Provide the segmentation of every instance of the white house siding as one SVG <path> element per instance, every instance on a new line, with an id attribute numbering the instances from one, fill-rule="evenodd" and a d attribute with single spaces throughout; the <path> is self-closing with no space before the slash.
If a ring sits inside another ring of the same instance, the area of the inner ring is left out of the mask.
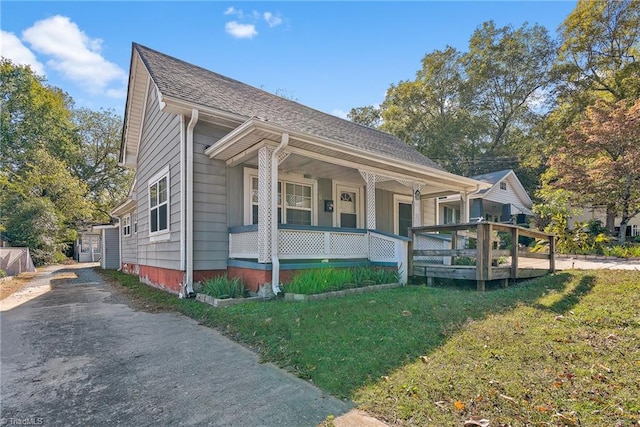
<path id="1" fill-rule="evenodd" d="M 436 198 L 429 198 L 421 201 L 422 217 L 422 225 L 436 225 Z"/>
<path id="2" fill-rule="evenodd" d="M 388 233 L 394 233 L 394 212 L 393 193 L 389 191 L 377 188 L 375 193 L 376 201 L 376 226 L 377 230 Z"/>
<path id="3" fill-rule="evenodd" d="M 194 171 L 193 184 L 194 209 L 193 221 L 194 231 L 193 235 L 194 249 L 194 270 L 215 270 L 226 269 L 226 262 L 228 258 L 227 186 L 227 175 L 225 162 L 211 159 L 204 154 L 205 147 L 213 144 L 223 136 L 226 131 L 206 125 L 198 124 L 194 131 Z M 242 190 L 234 194 L 241 199 Z"/>
<path id="4" fill-rule="evenodd" d="M 227 195 L 228 213 L 228 227 L 244 226 L 244 166 L 242 165 L 232 167 L 228 167 L 226 171 L 227 186 L 228 190 Z"/>
<path id="5" fill-rule="evenodd" d="M 135 215 L 136 215 L 135 211 L 131 211 L 119 217 L 120 224 L 123 224 L 123 220 L 124 216 L 129 215 L 131 216 L 131 235 L 125 237 L 122 233 L 122 227 L 119 227 L 118 231 L 120 234 L 121 239 L 120 239 L 122 247 L 121 248 L 121 253 L 122 257 L 121 264 L 127 264 L 136 265 L 138 262 L 138 255 L 137 257 L 138 249 L 138 238 L 137 240 L 138 234 L 134 232 Z"/>
<path id="6" fill-rule="evenodd" d="M 577 215 L 568 219 L 568 227 L 574 229 L 576 222 L 587 222 L 591 220 L 600 220 L 603 226 L 606 224 L 606 208 L 587 208 L 579 211 Z M 637 215 L 629 221 L 628 226 L 636 229 L 640 235 L 640 215 Z M 616 217 L 614 221 L 614 227 L 620 227 L 621 217 Z"/>
<path id="7" fill-rule="evenodd" d="M 106 269 L 117 269 L 120 267 L 119 252 L 119 228 L 111 228 L 103 230 L 103 234 L 104 250 L 102 262 L 102 267 Z"/>
<path id="8" fill-rule="evenodd" d="M 137 185 L 138 227 L 138 264 L 169 269 L 180 270 L 180 265 L 180 209 L 180 118 L 176 115 L 160 112 L 156 89 L 151 85 L 149 89 L 143 128 L 138 155 Z M 169 200 L 170 204 L 169 233 L 166 240 L 152 242 L 149 236 L 149 210 L 148 180 L 168 165 L 170 170 L 169 175 L 170 185 Z"/>
<path id="9" fill-rule="evenodd" d="M 514 185 L 508 178 L 505 181 L 507 185 L 506 190 L 499 189 L 499 185 L 496 185 L 487 192 L 483 198 L 486 200 L 496 202 L 502 204 L 509 204 L 516 200 L 520 205 L 524 205 L 524 203 L 518 194 L 514 190 Z"/>

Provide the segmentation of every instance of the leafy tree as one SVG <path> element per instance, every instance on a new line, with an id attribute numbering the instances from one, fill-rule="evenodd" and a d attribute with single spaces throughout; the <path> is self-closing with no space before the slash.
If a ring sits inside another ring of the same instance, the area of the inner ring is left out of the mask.
<path id="1" fill-rule="evenodd" d="M 640 38 L 640 3 L 636 0 L 617 0 L 587 1 L 581 0 L 559 28 L 560 42 L 559 54 L 554 68 L 557 99 L 557 104 L 547 117 L 544 124 L 545 133 L 544 142 L 539 151 L 544 152 L 547 157 L 555 152 L 566 143 L 566 130 L 585 118 L 585 111 L 600 99 L 615 102 L 625 99 L 632 102 L 640 97 L 640 65 L 638 61 Z M 605 226 L 613 233 L 615 218 L 619 213 L 615 204 L 605 204 L 607 214 Z"/>
<path id="2" fill-rule="evenodd" d="M 479 153 L 478 138 L 482 125 L 465 111 L 465 90 L 461 60 L 462 54 L 451 46 L 442 51 L 437 50 L 425 56 L 422 61 L 422 67 L 416 74 L 416 79 L 412 81 L 403 81 L 389 88 L 385 100 L 381 105 L 382 129 L 394 134 L 432 159 L 439 162 L 449 171 L 465 174 L 470 172 L 469 168 Z"/>
<path id="3" fill-rule="evenodd" d="M 347 115 L 347 116 L 352 122 L 373 128 L 378 128 L 381 123 L 381 116 L 380 109 L 373 106 L 366 106 L 360 107 L 352 108 Z"/>
<path id="4" fill-rule="evenodd" d="M 531 130 L 539 122 L 548 93 L 548 88 L 552 78 L 551 70 L 555 56 L 555 44 L 544 27 L 537 25 L 530 26 L 526 24 L 516 29 L 510 26 L 497 28 L 493 20 L 485 23 L 475 31 L 470 40 L 469 51 L 463 58 L 468 87 L 472 90 L 470 109 L 472 114 L 485 122 L 486 133 L 483 137 L 482 153 L 488 159 L 514 157 L 510 167 L 517 169 L 520 161 L 532 154 L 524 149 L 530 146 L 529 135 Z"/>
<path id="5" fill-rule="evenodd" d="M 16 173 L 0 175 L 0 207 L 6 235 L 14 245 L 26 245 L 34 251 L 34 263 L 49 263 L 65 246 L 65 242 L 73 241 L 77 235 L 76 231 L 91 220 L 92 204 L 85 196 L 87 192 L 86 185 L 80 180 L 72 175 L 65 163 L 43 150 L 33 153 L 22 169 Z"/>
<path id="6" fill-rule="evenodd" d="M 624 99 L 636 99 L 640 97 L 640 64 L 637 59 L 640 52 L 640 2 L 636 0 L 580 0 L 576 7 L 563 23 L 560 28 L 561 43 L 557 68 L 563 75 L 564 84 L 562 88 L 564 95 L 577 99 L 586 91 L 595 91 L 602 97 L 614 102 Z"/>
<path id="7" fill-rule="evenodd" d="M 630 106 L 623 100 L 613 104 L 600 100 L 594 106 L 587 108 L 585 119 L 568 131 L 566 145 L 550 158 L 550 183 L 553 187 L 568 190 L 580 196 L 580 200 L 593 205 L 604 205 L 613 209 L 621 214 L 619 242 L 625 243 L 625 231 L 630 219 L 640 213 L 640 136 L 640 99 Z"/>
<path id="8" fill-rule="evenodd" d="M 118 154 L 120 146 L 122 122 L 121 118 L 111 110 L 94 111 L 86 109 L 79 109 L 74 111 L 74 119 L 76 130 L 81 142 L 77 156 L 70 165 L 73 174 L 87 185 L 89 199 L 94 203 L 93 220 L 97 222 L 105 222 L 109 220 L 108 211 L 123 199 L 129 190 L 133 177 L 132 171 L 118 167 Z"/>
<path id="9" fill-rule="evenodd" d="M 3 57 L 0 61 L 0 144 L 0 166 L 3 171 L 19 171 L 34 152 L 44 150 L 59 158 L 64 159 L 77 154 L 79 145 L 71 120 L 71 109 L 73 105 L 71 98 L 59 89 L 45 85 L 43 78 L 34 74 L 28 66 L 15 65 Z"/>
<path id="10" fill-rule="evenodd" d="M 546 89 L 550 83 L 552 66 L 555 56 L 555 46 L 546 29 L 538 25 L 531 26 L 525 25 L 516 29 L 509 26 L 499 28 L 490 20 L 476 30 L 471 38 L 468 53 L 461 52 L 451 47 L 429 53 L 422 59 L 422 67 L 416 74 L 416 80 L 402 81 L 390 87 L 380 109 L 382 120 L 381 129 L 394 134 L 443 166 L 448 171 L 468 176 L 506 168 L 513 168 L 522 176 L 525 186 L 532 188 L 537 182 L 538 173 L 544 162 L 540 157 L 540 136 L 532 132 L 538 125 L 549 94 Z M 377 112 L 371 106 L 351 109 L 351 117 L 361 123 L 370 123 Z"/>
<path id="11" fill-rule="evenodd" d="M 117 166 L 117 151 L 119 143 L 120 119 L 111 111 L 73 110 L 73 100 L 58 88 L 47 86 L 44 80 L 33 73 L 29 67 L 15 65 L 3 58 L 0 64 L 0 150 L 0 230 L 15 244 L 32 248 L 34 261 L 40 264 L 54 262 L 67 243 L 75 239 L 79 229 L 92 222 L 108 220 L 107 212 L 129 188 L 132 177 Z"/>

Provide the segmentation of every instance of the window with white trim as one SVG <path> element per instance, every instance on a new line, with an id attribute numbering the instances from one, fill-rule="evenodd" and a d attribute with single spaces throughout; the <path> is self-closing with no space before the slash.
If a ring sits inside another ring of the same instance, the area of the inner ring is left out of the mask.
<path id="1" fill-rule="evenodd" d="M 168 167 L 165 172 L 157 175 L 149 181 L 149 231 L 150 235 L 165 233 L 169 231 L 169 178 Z"/>
<path id="2" fill-rule="evenodd" d="M 506 190 L 507 188 L 507 183 L 503 181 L 501 182 L 500 183 L 500 189 L 502 190 Z"/>
<path id="3" fill-rule="evenodd" d="M 285 204 L 286 220 L 286 224 L 308 225 L 312 225 L 312 196 L 311 198 L 312 191 L 311 186 L 302 184 L 292 183 L 285 183 L 285 196 L 286 206 Z"/>
<path id="4" fill-rule="evenodd" d="M 303 182 L 298 182 L 290 178 L 286 178 L 278 182 L 277 211 L 277 219 L 279 223 L 302 225 L 311 226 L 314 222 L 314 216 L 313 212 L 314 206 L 313 200 L 314 188 L 314 184 Z M 251 224 L 258 224 L 258 179 L 255 175 L 251 175 L 249 192 L 251 212 Z M 283 199 L 282 194 L 283 187 L 285 192 Z"/>
<path id="5" fill-rule="evenodd" d="M 123 217 L 122 222 L 122 228 L 123 236 L 130 236 L 131 234 L 131 216 L 132 215 L 128 214 Z"/>

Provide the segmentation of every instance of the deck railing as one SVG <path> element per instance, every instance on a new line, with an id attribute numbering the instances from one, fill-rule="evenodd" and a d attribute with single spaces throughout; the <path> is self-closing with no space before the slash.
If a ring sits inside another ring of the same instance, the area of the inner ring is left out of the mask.
<path id="1" fill-rule="evenodd" d="M 478 290 L 484 290 L 487 281 L 500 280 L 505 287 L 509 280 L 541 276 L 555 271 L 555 241 L 553 235 L 513 225 L 489 222 L 443 225 L 410 228 L 409 238 L 409 275 L 425 277 L 429 283 L 434 278 L 442 278 L 476 280 Z M 530 240 L 535 240 L 537 250 L 533 250 Z"/>

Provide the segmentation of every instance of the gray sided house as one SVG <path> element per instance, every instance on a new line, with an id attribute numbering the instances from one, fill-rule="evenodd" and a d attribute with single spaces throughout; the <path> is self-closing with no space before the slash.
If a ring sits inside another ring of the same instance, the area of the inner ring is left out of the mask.
<path id="1" fill-rule="evenodd" d="M 116 269 L 120 268 L 120 251 L 119 226 L 110 224 L 97 224 L 88 227 L 81 231 L 79 237 L 76 241 L 74 247 L 74 258 L 79 262 L 100 262 L 102 268 L 107 269 Z"/>
<path id="2" fill-rule="evenodd" d="M 470 196 L 469 215 L 472 221 L 482 220 L 498 222 L 509 222 L 520 225 L 525 225 L 534 214 L 531 210 L 533 203 L 514 171 L 509 169 L 475 176 L 471 178 L 485 183 L 490 186 L 480 190 Z M 460 195 L 450 195 L 437 198 L 437 224 L 447 224 L 465 222 L 460 211 L 465 208 L 461 202 Z"/>
<path id="3" fill-rule="evenodd" d="M 121 269 L 139 276 L 145 282 L 183 295 L 192 292 L 192 284 L 211 276 L 224 274 L 241 277 L 251 291 L 268 282 L 275 288 L 297 271 L 322 265 L 338 266 L 375 265 L 399 269 L 406 278 L 407 227 L 435 222 L 435 200 L 442 195 L 457 194 L 468 203 L 470 194 L 483 187 L 484 183 L 443 171 L 439 166 L 394 136 L 329 115 L 134 43 L 132 54 L 120 164 L 136 170 L 136 179 L 128 198 L 111 213 L 120 219 Z"/>

